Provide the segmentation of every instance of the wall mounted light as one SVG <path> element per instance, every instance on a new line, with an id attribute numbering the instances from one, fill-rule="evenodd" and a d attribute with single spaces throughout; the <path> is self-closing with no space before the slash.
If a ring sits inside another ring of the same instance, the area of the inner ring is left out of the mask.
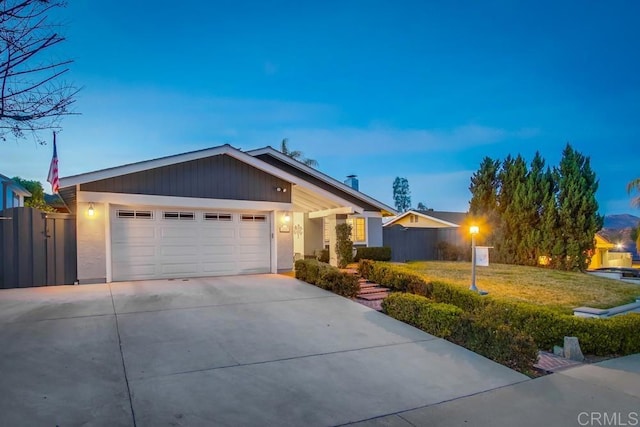
<path id="1" fill-rule="evenodd" d="M 286 194 L 287 190 L 288 189 L 281 187 L 276 187 L 276 191 L 281 192 L 285 192 Z"/>
<path id="2" fill-rule="evenodd" d="M 87 211 L 88 216 L 94 216 L 95 213 L 94 206 L 93 202 L 90 202 L 90 205 Z"/>
<path id="3" fill-rule="evenodd" d="M 283 222 L 285 223 L 289 223 L 291 219 L 290 215 L 287 212 L 283 217 Z"/>

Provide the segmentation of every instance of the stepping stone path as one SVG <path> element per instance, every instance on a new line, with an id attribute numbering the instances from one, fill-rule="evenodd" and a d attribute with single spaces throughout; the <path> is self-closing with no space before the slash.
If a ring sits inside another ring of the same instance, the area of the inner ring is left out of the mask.
<path id="1" fill-rule="evenodd" d="M 360 277 L 359 277 L 358 281 L 360 288 L 360 290 L 355 299 L 355 301 L 368 307 L 378 311 L 382 311 L 381 305 L 382 301 L 389 295 L 389 288 L 384 287 Z M 344 269 L 345 272 L 358 276 L 357 270 L 353 269 Z"/>

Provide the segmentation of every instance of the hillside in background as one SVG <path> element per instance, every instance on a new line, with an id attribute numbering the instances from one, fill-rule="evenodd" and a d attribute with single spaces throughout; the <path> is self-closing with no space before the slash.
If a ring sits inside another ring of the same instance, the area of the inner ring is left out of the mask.
<path id="1" fill-rule="evenodd" d="M 626 214 L 619 214 L 617 215 L 606 215 L 604 219 L 604 223 L 603 228 L 608 229 L 616 229 L 633 228 L 637 227 L 640 223 L 640 217 L 632 215 Z"/>
<path id="2" fill-rule="evenodd" d="M 627 214 L 621 214 L 617 215 L 609 215 L 605 216 L 603 229 L 599 233 L 613 243 L 617 244 L 620 243 L 624 247 L 620 250 L 627 252 L 631 252 L 634 259 L 640 259 L 640 255 L 637 251 L 635 242 L 631 237 L 632 230 L 640 225 L 640 217 Z"/>

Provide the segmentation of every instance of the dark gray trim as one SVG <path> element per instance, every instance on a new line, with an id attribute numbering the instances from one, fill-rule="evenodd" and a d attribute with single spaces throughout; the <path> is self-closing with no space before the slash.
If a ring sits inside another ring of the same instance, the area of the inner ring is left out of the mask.
<path id="1" fill-rule="evenodd" d="M 217 155 L 209 157 L 170 165 L 83 184 L 79 185 L 81 191 L 107 192 L 120 193 L 219 199 L 264 201 L 291 203 L 291 184 L 283 180 L 227 155 Z M 287 191 L 277 191 L 278 188 Z"/>

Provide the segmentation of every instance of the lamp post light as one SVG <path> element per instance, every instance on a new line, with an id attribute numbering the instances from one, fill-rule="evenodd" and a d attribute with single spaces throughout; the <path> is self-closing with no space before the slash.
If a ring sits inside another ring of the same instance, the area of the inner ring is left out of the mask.
<path id="1" fill-rule="evenodd" d="M 472 256 L 471 258 L 472 266 L 471 285 L 469 289 L 474 292 L 478 292 L 478 288 L 476 286 L 476 239 L 475 241 L 476 236 L 479 232 L 479 226 L 472 225 L 469 230 L 471 235 L 472 251 Z"/>

